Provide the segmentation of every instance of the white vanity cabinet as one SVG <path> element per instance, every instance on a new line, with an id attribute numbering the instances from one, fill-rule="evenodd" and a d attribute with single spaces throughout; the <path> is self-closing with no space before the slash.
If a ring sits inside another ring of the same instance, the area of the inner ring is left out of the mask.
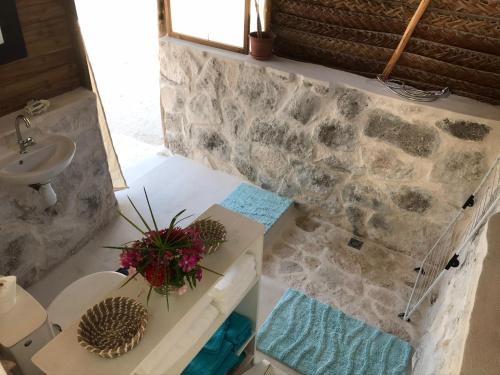
<path id="1" fill-rule="evenodd" d="M 259 283 L 262 265 L 264 226 L 215 204 L 199 217 L 210 218 L 221 222 L 227 229 L 227 240 L 216 253 L 206 256 L 202 263 L 206 267 L 224 275 L 244 254 L 251 254 L 255 259 L 256 276 L 240 295 L 231 300 L 231 308 L 225 313 L 219 312 L 216 317 L 182 355 L 174 355 L 173 348 L 213 301 L 210 291 L 221 277 L 205 270 L 203 279 L 194 290 L 190 290 L 182 296 L 174 295 L 169 296 L 169 311 L 164 297 L 153 292 L 148 305 L 146 301 L 149 287 L 142 277 L 137 277 L 126 285 L 113 291 L 109 296 L 125 296 L 138 300 L 148 308 L 149 320 L 144 337 L 136 348 L 122 356 L 114 359 L 104 359 L 86 351 L 77 342 L 77 321 L 70 326 L 34 355 L 32 359 L 35 365 L 48 375 L 127 374 L 180 374 L 201 349 L 232 311 L 236 311 L 251 319 L 255 333 L 258 311 Z M 252 362 L 255 349 L 255 341 L 252 337 L 243 349 L 247 354 L 246 363 Z"/>

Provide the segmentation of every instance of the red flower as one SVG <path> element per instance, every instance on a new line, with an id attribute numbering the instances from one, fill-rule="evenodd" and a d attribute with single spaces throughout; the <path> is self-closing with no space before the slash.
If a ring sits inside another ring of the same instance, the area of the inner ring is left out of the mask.
<path id="1" fill-rule="evenodd" d="M 133 267 L 137 269 L 141 269 L 141 273 L 144 277 L 153 287 L 158 288 L 163 286 L 172 285 L 177 287 L 185 285 L 186 279 L 194 276 L 196 280 L 201 281 L 203 273 L 199 263 L 203 256 L 204 247 L 203 242 L 200 238 L 199 231 L 189 227 L 184 229 L 179 227 L 149 231 L 145 235 L 141 240 L 135 242 L 128 248 L 122 251 L 120 258 L 122 266 L 126 268 Z"/>
<path id="2" fill-rule="evenodd" d="M 160 287 L 164 285 L 165 279 L 165 271 L 164 267 L 156 267 L 156 265 L 152 264 L 150 264 L 147 268 L 144 275 L 147 281 L 154 287 Z"/>

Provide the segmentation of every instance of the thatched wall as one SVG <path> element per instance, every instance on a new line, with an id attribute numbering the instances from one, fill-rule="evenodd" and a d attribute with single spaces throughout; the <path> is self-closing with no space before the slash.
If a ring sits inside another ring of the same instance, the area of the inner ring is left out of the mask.
<path id="1" fill-rule="evenodd" d="M 273 0 L 271 11 L 271 28 L 277 35 L 275 54 L 298 60 L 313 62 L 372 77 L 382 72 L 420 1 L 416 0 Z M 500 104 L 500 0 L 433 0 L 422 18 L 392 76 L 421 88 L 437 88 L 447 86 L 457 94 L 496 104 Z"/>

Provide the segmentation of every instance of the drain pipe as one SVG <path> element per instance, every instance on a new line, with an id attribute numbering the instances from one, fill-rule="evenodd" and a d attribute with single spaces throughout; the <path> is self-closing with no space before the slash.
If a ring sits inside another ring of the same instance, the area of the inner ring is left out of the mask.
<path id="1" fill-rule="evenodd" d="M 44 200 L 45 204 L 45 208 L 49 208 L 57 203 L 57 196 L 55 192 L 52 187 L 52 186 L 50 182 L 45 184 L 36 184 L 28 185 L 32 188 L 40 193 L 43 200 Z"/>

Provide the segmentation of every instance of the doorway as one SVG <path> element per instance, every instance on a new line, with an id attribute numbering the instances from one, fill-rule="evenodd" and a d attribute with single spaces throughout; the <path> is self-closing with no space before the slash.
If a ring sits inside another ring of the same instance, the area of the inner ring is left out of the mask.
<path id="1" fill-rule="evenodd" d="M 155 1 L 131 0 L 75 0 L 79 23 L 87 52 L 94 74 L 115 149 L 126 179 L 131 180 L 128 175 L 140 164 L 164 150 L 164 141 L 161 121 L 159 77 L 157 5 Z"/>

